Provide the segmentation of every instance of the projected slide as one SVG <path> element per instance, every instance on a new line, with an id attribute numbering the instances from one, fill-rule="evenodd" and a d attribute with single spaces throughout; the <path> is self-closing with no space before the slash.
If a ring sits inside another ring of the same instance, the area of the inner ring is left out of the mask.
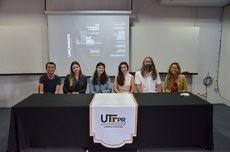
<path id="1" fill-rule="evenodd" d="M 49 51 L 49 59 L 57 64 L 57 69 L 56 71 L 59 76 L 64 76 L 70 72 L 70 66 L 71 62 L 76 60 L 80 63 L 82 68 L 82 72 L 86 75 L 90 76 L 94 73 L 96 64 L 99 62 L 104 62 L 106 66 L 106 71 L 109 75 L 114 76 L 117 72 L 117 68 L 120 62 L 125 61 L 129 62 L 129 15 L 63 15 L 48 15 Z"/>

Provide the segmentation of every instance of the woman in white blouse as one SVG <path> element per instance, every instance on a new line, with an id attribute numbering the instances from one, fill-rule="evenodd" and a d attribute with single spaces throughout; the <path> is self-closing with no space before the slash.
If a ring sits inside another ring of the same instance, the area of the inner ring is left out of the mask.
<path id="1" fill-rule="evenodd" d="M 119 93 L 134 93 L 135 89 L 135 85 L 134 76 L 129 73 L 128 70 L 129 70 L 129 66 L 128 66 L 127 62 L 121 62 L 118 68 L 118 74 L 119 75 L 115 76 L 114 83 L 114 92 Z"/>

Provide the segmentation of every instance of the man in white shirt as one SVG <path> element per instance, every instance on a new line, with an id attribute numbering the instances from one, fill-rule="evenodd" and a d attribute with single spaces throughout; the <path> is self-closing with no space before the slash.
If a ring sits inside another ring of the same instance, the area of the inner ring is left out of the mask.
<path id="1" fill-rule="evenodd" d="M 158 92 L 162 92 L 163 90 L 162 83 L 159 74 L 156 69 L 152 58 L 150 57 L 145 57 L 143 61 L 143 64 L 140 71 L 137 71 L 135 74 L 135 82 L 138 94 L 139 93 Z"/>

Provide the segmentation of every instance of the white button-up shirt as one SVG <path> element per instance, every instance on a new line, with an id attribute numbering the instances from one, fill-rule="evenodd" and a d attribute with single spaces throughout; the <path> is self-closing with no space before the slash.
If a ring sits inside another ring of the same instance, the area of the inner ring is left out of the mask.
<path id="1" fill-rule="evenodd" d="M 156 87 L 157 85 L 162 83 L 158 72 L 157 75 L 157 76 L 155 80 L 153 80 L 151 75 L 144 77 L 141 75 L 141 71 L 137 71 L 135 74 L 135 84 L 141 84 L 143 94 L 144 93 L 153 92 L 157 92 L 157 88 Z"/>

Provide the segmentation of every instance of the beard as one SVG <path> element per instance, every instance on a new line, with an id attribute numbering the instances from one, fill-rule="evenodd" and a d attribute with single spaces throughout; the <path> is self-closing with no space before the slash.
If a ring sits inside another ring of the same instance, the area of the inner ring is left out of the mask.
<path id="1" fill-rule="evenodd" d="M 147 64 L 146 66 L 145 64 L 146 71 L 151 72 L 152 68 L 152 65 L 151 64 Z"/>

